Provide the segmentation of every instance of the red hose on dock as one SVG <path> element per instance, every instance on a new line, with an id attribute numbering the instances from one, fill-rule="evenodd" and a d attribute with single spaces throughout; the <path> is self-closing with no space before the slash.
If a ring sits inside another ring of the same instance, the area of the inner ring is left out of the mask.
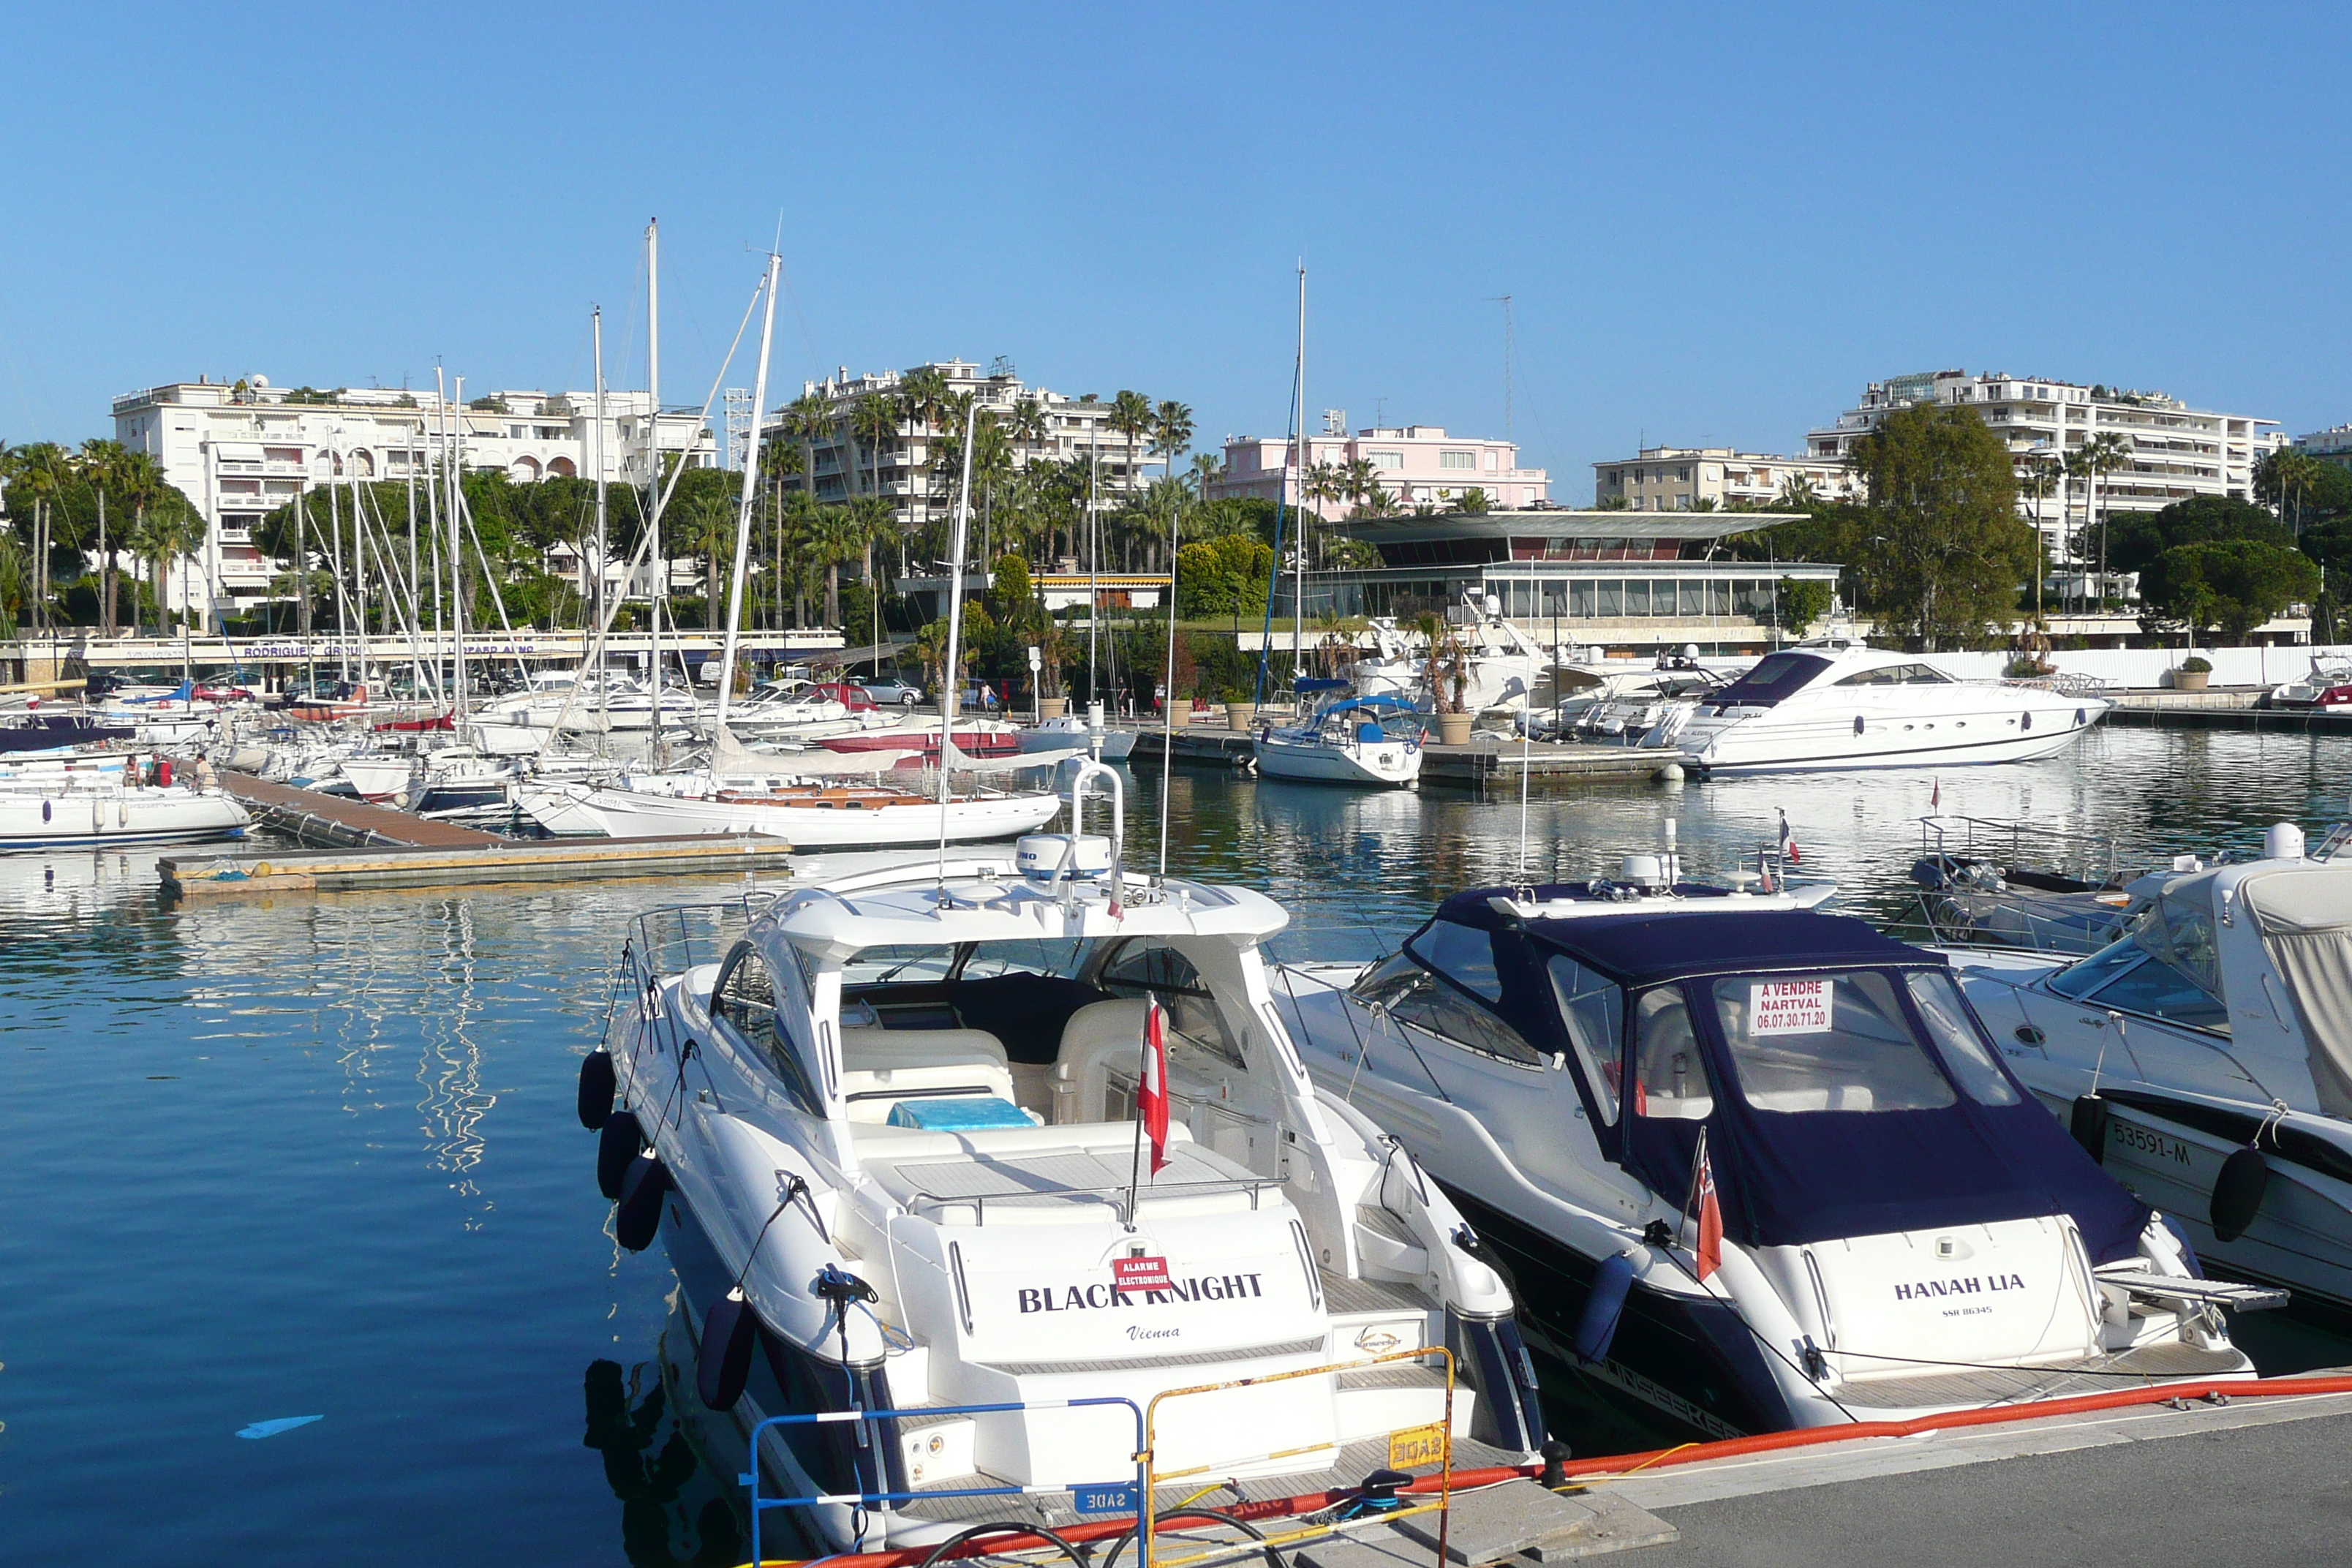
<path id="1" fill-rule="evenodd" d="M 1864 1422 L 1834 1426 L 1809 1427 L 1570 1463 L 1563 1468 L 1569 1478 L 1600 1479 L 1694 1463 L 1864 1438 L 1904 1437 L 1938 1430 L 1990 1426 L 2196 1398 L 2289 1397 L 2352 1393 L 2352 1376 L 2213 1379 L 2137 1387 L 2052 1400 L 1948 1412 L 1900 1422 Z M 1226 1507 L 1222 1510 L 1253 1521 L 1313 1512 L 1354 1497 L 1353 1488 Z M 915 1568 L 929 1555 L 927 1548 L 835 1555 L 819 1559 L 828 1568 Z M 1540 1465 L 1454 1471 L 1450 1481 L 1456 1491 L 1541 1475 Z M 1049 1542 L 1008 1532 L 957 1550 L 946 1560 L 1045 1547 Z M 1065 1539 L 1082 1542 L 1116 1537 L 1131 1531 L 1134 1521 L 1103 1520 L 1057 1531 Z M 1399 1491 L 1424 1493 L 1440 1489 L 1441 1476 L 1419 1478 Z M 770 1559 L 742 1568 L 797 1568 L 803 1560 Z"/>

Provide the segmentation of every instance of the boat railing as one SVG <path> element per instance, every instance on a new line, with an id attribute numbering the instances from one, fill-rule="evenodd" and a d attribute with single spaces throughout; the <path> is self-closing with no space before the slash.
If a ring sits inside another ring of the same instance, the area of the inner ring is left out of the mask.
<path id="1" fill-rule="evenodd" d="M 1131 1224 L 1135 1215 L 1131 1205 L 1145 1200 L 1245 1193 L 1253 1212 L 1261 1207 L 1261 1193 L 1285 1184 L 1277 1178 L 1249 1176 L 1173 1183 L 1155 1181 L 1139 1188 L 1128 1184 L 1097 1186 L 1027 1186 L 984 1194 L 937 1194 L 918 1187 L 904 1201 L 909 1212 L 928 1215 L 958 1208 L 971 1208 L 975 1226 L 985 1226 L 987 1205 L 1033 1206 L 1040 1200 L 1072 1200 L 1102 1204 L 1115 1210 L 1122 1225 Z"/>
<path id="2" fill-rule="evenodd" d="M 760 1422 L 750 1435 L 749 1468 L 738 1480 L 750 1490 L 751 1564 L 766 1562 L 761 1544 L 764 1512 L 774 1508 L 843 1506 L 859 1509 L 897 1502 L 992 1497 L 1020 1498 L 1067 1490 L 1076 1511 L 1082 1514 L 1142 1516 L 1146 1493 L 1145 1416 L 1134 1400 L 1118 1395 L 875 1410 L 852 1409 L 773 1415 Z M 922 1419 L 1109 1406 L 1124 1407 L 1133 1418 L 1134 1441 L 1128 1455 L 1135 1469 L 1116 1481 L 1005 1484 L 894 1491 L 820 1492 L 800 1497 L 764 1497 L 761 1489 L 761 1439 L 770 1430 L 806 1425 L 856 1424 L 860 1450 L 873 1455 L 882 1452 L 882 1434 L 871 1424 L 894 1419 Z"/>
<path id="3" fill-rule="evenodd" d="M 2008 865 L 2062 871 L 2079 881 L 2110 883 L 2120 871 L 2116 838 L 2008 818 L 1983 817 L 1958 814 L 1936 814 L 1921 817 L 1921 856 L 1946 856 L 1958 858 L 2000 855 Z"/>
<path id="4" fill-rule="evenodd" d="M 702 963 L 719 961 L 741 931 L 776 895 L 765 890 L 751 890 L 726 900 L 703 904 L 674 906 L 646 912 L 636 917 L 625 949 L 625 961 L 639 991 Z"/>

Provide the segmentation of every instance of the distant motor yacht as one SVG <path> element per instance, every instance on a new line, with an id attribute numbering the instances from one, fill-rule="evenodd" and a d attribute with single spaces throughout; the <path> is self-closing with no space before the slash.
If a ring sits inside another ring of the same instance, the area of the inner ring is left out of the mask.
<path id="1" fill-rule="evenodd" d="M 1477 889 L 1451 897 L 1390 959 L 1374 966 L 1290 965 L 1276 992 L 1315 1079 L 1394 1135 L 1452 1194 L 1519 1281 L 1531 1344 L 1708 1436 L 1917 1415 L 2169 1379 L 2252 1375 L 2220 1318 L 2222 1306 L 2273 1304 L 2276 1296 L 2203 1280 L 2179 1234 L 2095 1166 L 2007 1070 L 1940 956 L 1889 940 L 1859 921 L 1810 909 L 1829 889 L 1706 888 L 1681 880 L 1672 855 L 1630 858 L 1616 880 Z"/>
<path id="2" fill-rule="evenodd" d="M 0 773 L 0 849 L 49 848 L 108 845 L 185 843 L 241 837 L 250 823 L 249 815 L 236 800 L 215 785 L 199 782 L 197 769 L 165 759 L 135 754 L 100 757 L 26 760 Z"/>
<path id="3" fill-rule="evenodd" d="M 1698 703 L 1643 738 L 1642 744 L 1676 753 L 1677 759 L 1702 773 L 1824 770 L 2000 763 L 2048 756 L 2074 743 L 2114 706 L 2107 698 L 2054 689 L 2049 683 L 1956 679 L 1921 656 L 1871 648 L 1856 641 L 1824 641 L 1770 653 L 1731 684 L 1702 696 Z"/>
<path id="4" fill-rule="evenodd" d="M 2087 1151 L 2129 1188 L 2179 1218 L 2200 1256 L 2230 1274 L 2290 1286 L 2297 1294 L 2352 1308 L 2352 862 L 2305 858 L 2301 831 L 2284 824 L 2272 830 L 2264 859 L 2141 878 L 2132 888 L 2138 909 L 2123 933 L 2099 952 L 2071 963 L 2034 953 L 1953 950 L 1965 994 L 1993 1031 L 2012 1072 L 2065 1121 Z"/>
<path id="5" fill-rule="evenodd" d="M 1453 1465 L 1527 1463 L 1544 1439 L 1532 1370 L 1520 1351 L 1511 1293 L 1450 1201 L 1357 1110 L 1311 1083 L 1273 1005 L 1259 948 L 1286 923 L 1281 908 L 1247 889 L 1128 876 L 1115 815 L 1110 834 L 1040 834 L 1007 855 L 904 864 L 722 909 L 662 911 L 638 921 L 623 961 L 631 972 L 609 1041 L 582 1069 L 582 1120 L 601 1129 L 599 1171 L 625 1247 L 665 1239 L 699 1336 L 695 1373 L 702 1406 L 736 1412 L 743 1428 L 789 1413 L 825 1423 L 760 1430 L 751 1462 L 785 1494 L 821 1500 L 802 1516 L 830 1551 L 934 1547 L 987 1522 L 1075 1518 L 1074 1485 L 1135 1474 L 1140 1411 L 1153 1409 L 1152 1464 L 1192 1491 L 1223 1477 L 1275 1495 L 1358 1484 L 1397 1455 L 1391 1434 L 1445 1430 L 1449 1378 L 1429 1362 L 1450 1350 Z M 1074 761 L 1072 815 L 1086 791 L 1118 787 L 1110 769 Z"/>

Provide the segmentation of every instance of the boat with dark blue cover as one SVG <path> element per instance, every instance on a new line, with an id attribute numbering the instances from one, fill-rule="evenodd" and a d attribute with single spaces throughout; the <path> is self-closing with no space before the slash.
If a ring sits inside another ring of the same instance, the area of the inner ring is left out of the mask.
<path id="1" fill-rule="evenodd" d="M 2106 1176 L 2014 1079 L 1939 956 L 1889 939 L 1860 921 L 1804 907 L 1817 893 L 1684 883 L 1671 854 L 1630 858 L 1619 882 L 1475 889 L 1451 897 L 1395 955 L 1372 967 L 1291 966 L 1276 990 L 1314 1076 L 1391 1134 L 1444 1184 L 1518 1283 L 1530 1343 L 1571 1368 L 1712 1436 L 1920 1415 L 2166 1379 L 2251 1374 L 2252 1365 L 2227 1336 L 2223 1308 L 2274 1304 L 2277 1295 L 2204 1279 L 2179 1230 Z"/>

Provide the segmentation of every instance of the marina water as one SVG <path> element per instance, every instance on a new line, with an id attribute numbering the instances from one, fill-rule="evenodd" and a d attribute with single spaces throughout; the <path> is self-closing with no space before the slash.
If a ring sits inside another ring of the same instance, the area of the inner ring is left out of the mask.
<path id="1" fill-rule="evenodd" d="M 617 1248 L 572 1100 L 579 1057 L 596 1042 L 625 918 L 650 907 L 726 897 L 729 881 L 163 902 L 151 854 L 0 857 L 0 1134 L 23 1162 L 0 1255 L 0 1559 L 38 1563 L 121 1555 L 151 1563 L 311 1564 L 329 1553 L 383 1562 L 740 1563 L 740 1448 L 664 1392 L 661 1344 L 681 1344 L 665 1256 Z M 1776 777 L 1588 790 L 1528 803 L 1525 868 L 1517 796 L 1341 790 L 1181 769 L 1172 780 L 1171 868 L 1261 888 L 1294 914 L 1276 956 L 1372 957 L 1412 929 L 1438 897 L 1471 884 L 1605 875 L 1622 854 L 1655 848 L 1672 817 L 1691 873 L 1710 878 L 1774 841 L 1784 810 L 1806 868 L 1841 880 L 1840 908 L 1887 923 L 1903 919 L 1921 817 L 1940 784 L 1941 810 L 2115 837 L 2126 867 L 2215 847 L 2251 853 L 2275 819 L 2323 832 L 2352 809 L 2352 745 L 2297 735 L 2102 729 L 2061 759 L 1992 769 Z M 2343 1328 L 2293 1312 L 2240 1319 L 2238 1340 L 2272 1373 L 2352 1362 Z M 1628 1409 L 1564 1383 L 1552 1388 L 1554 1428 L 1587 1454 L 1667 1438 Z M 1130 811 L 1129 866 L 1156 858 L 1157 772 L 1143 767 Z"/>

